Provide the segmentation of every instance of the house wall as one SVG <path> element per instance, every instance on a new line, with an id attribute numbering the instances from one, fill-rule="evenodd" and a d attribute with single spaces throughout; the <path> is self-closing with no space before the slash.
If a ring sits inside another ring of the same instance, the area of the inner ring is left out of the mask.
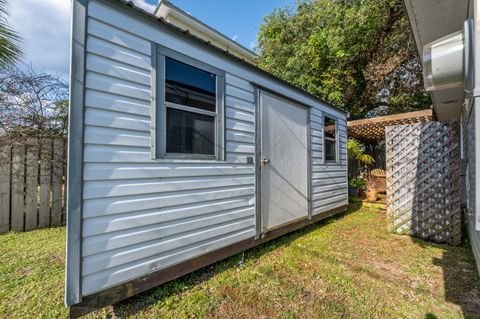
<path id="1" fill-rule="evenodd" d="M 476 171 L 476 136 L 475 113 L 476 104 L 479 103 L 478 98 L 473 101 L 471 97 L 467 100 L 471 106 L 463 111 L 462 115 L 463 135 L 463 145 L 464 157 L 465 157 L 463 166 L 464 170 L 463 193 L 463 197 L 466 208 L 465 218 L 467 223 L 467 227 L 472 248 L 475 257 L 478 270 L 480 274 L 480 231 L 476 230 L 475 223 L 476 201 L 475 197 L 476 191 L 475 181 L 476 177 L 475 173 Z M 471 102 L 475 102 L 472 105 Z"/>
<path id="2" fill-rule="evenodd" d="M 255 157 L 255 91 L 252 83 L 271 89 L 307 105 L 313 106 L 312 113 L 312 147 L 314 196 L 313 206 L 316 213 L 347 204 L 346 171 L 346 122 L 344 113 L 308 95 L 193 41 L 146 16 L 115 1 L 93 0 L 88 2 L 86 23 L 83 152 L 83 192 L 81 200 L 81 265 L 79 287 L 74 286 L 76 273 L 67 272 L 67 290 L 80 289 L 80 296 L 89 295 L 156 271 L 255 236 L 255 163 L 247 164 L 247 157 Z M 160 160 L 152 159 L 151 140 L 154 136 L 152 112 L 152 46 L 155 42 L 226 71 L 225 113 L 226 161 Z M 323 111 L 339 119 L 339 132 L 341 164 L 334 167 L 322 165 L 322 122 L 317 118 Z M 67 304 L 79 303 L 78 298 L 67 298 Z M 75 263 L 74 257 L 70 257 L 66 263 Z M 69 136 L 73 142 L 76 136 Z M 68 241 L 75 241 L 71 235 Z"/>
<path id="3" fill-rule="evenodd" d="M 480 50 L 474 50 L 473 66 L 475 75 L 474 84 L 474 90 L 467 93 L 461 117 L 462 130 L 463 166 L 463 177 L 462 197 L 465 208 L 465 218 L 472 248 L 476 261 L 478 271 L 480 275 L 480 213 L 478 212 L 477 201 L 480 200 L 477 195 L 480 180 L 476 175 L 479 163 L 477 159 L 480 148 L 478 144 L 480 143 L 479 132 L 476 127 L 480 120 L 480 114 L 476 109 L 480 102 L 478 95 L 480 84 L 480 62 Z M 468 16 L 474 20 L 474 47 L 478 47 L 480 40 L 480 24 L 479 3 L 475 0 L 470 0 L 469 5 Z"/>

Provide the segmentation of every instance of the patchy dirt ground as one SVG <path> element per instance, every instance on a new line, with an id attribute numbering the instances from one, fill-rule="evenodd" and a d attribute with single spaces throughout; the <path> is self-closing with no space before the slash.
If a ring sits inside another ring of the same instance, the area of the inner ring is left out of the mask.
<path id="1" fill-rule="evenodd" d="M 351 207 L 350 212 L 306 228 L 169 283 L 121 303 L 88 316 L 92 318 L 329 318 L 480 318 L 480 284 L 469 244 L 458 247 L 433 244 L 403 236 L 386 233 L 385 212 L 381 204 L 358 204 Z M 21 318 L 41 317 L 46 318 L 65 317 L 67 312 L 63 305 L 63 278 L 64 228 L 0 236 L 0 318 Z"/>

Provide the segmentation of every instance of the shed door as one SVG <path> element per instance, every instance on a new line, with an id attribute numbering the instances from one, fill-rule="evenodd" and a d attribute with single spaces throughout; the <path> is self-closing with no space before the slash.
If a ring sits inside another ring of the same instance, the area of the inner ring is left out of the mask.
<path id="1" fill-rule="evenodd" d="M 307 151 L 307 127 L 308 113 L 307 109 L 282 98 L 260 90 L 261 130 L 261 164 L 262 232 L 267 231 L 303 218 L 308 217 Z"/>

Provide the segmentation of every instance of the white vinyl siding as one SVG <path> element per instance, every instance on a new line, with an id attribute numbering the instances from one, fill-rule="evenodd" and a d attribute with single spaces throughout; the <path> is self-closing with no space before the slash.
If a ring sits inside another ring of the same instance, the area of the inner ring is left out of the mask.
<path id="1" fill-rule="evenodd" d="M 84 170 L 82 264 L 82 294 L 87 295 L 243 240 L 254 237 L 255 218 L 254 199 L 254 165 L 247 163 L 246 156 L 254 158 L 254 99 L 253 88 L 247 81 L 232 75 L 227 75 L 226 119 L 229 123 L 226 130 L 226 161 L 169 161 L 171 162 L 151 160 L 151 85 L 151 41 L 116 27 L 111 20 L 108 24 L 96 19 L 109 12 L 107 8 L 92 1 L 89 11 L 87 45 L 87 65 L 85 101 Z"/>
<path id="2" fill-rule="evenodd" d="M 349 204 L 348 203 L 347 166 L 347 152 L 346 148 L 347 138 L 346 120 L 334 117 L 317 107 L 310 108 L 311 160 L 311 191 L 312 215 L 316 215 L 323 212 Z M 336 128 L 338 131 L 337 135 L 338 155 L 337 163 L 325 163 L 324 156 L 324 115 L 336 120 Z"/>
<path id="3" fill-rule="evenodd" d="M 89 295 L 159 270 L 239 242 L 255 237 L 255 166 L 252 161 L 255 157 L 255 99 L 253 82 L 280 92 L 288 91 L 289 96 L 307 105 L 316 104 L 318 109 L 327 109 L 336 118 L 343 118 L 344 114 L 335 109 L 243 65 L 229 60 L 162 28 L 125 14 L 97 1 L 91 0 L 89 4 L 87 22 L 83 180 L 82 235 L 82 296 Z M 152 42 L 167 47 L 225 71 L 225 161 L 202 160 L 152 159 L 152 90 L 151 86 Z M 315 183 L 320 183 L 322 174 L 328 174 L 328 167 L 312 165 Z M 341 206 L 344 202 L 335 201 L 316 209 Z M 317 148 L 313 159 L 317 160 L 323 151 Z M 344 166 L 335 166 L 330 174 L 335 174 Z M 338 176 L 346 176 L 346 165 L 343 173 Z"/>
<path id="4" fill-rule="evenodd" d="M 226 158 L 227 162 L 236 163 L 247 163 L 247 157 L 254 159 L 255 145 L 255 120 L 254 89 L 249 82 L 233 75 L 226 73 L 226 109 L 225 113 L 226 121 Z"/>

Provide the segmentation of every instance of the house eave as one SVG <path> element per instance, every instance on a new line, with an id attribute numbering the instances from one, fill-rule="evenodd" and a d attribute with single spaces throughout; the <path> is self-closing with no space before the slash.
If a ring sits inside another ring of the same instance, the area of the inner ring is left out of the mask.
<path id="1" fill-rule="evenodd" d="M 422 58 L 423 47 L 427 44 L 457 31 L 462 30 L 464 21 L 468 18 L 468 0 L 404 0 L 404 2 L 408 15 L 416 43 L 420 55 Z"/>
<path id="2" fill-rule="evenodd" d="M 233 54 L 245 59 L 253 63 L 257 59 L 258 55 L 254 52 L 250 50 L 216 30 L 192 16 L 167 0 L 162 0 L 158 5 L 154 13 L 157 17 L 162 18 L 171 23 L 175 24 L 175 22 L 169 20 L 174 20 L 179 21 L 181 25 L 177 25 L 177 26 L 190 32 L 199 34 L 205 41 L 216 42 L 220 44 L 225 50 L 229 51 Z"/>
<path id="3" fill-rule="evenodd" d="M 436 40 L 463 29 L 464 22 L 468 16 L 468 12 L 469 0 L 404 0 L 404 2 L 420 58 L 423 62 L 423 56 L 424 46 Z M 434 91 L 430 92 L 435 112 L 439 120 L 458 119 L 461 113 L 464 97 L 464 87 L 455 87 L 447 89 Z"/>

